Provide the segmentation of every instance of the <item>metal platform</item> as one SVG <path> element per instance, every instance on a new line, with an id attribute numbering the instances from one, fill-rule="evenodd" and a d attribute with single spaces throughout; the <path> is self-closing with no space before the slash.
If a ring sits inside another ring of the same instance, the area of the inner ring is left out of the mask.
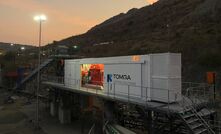
<path id="1" fill-rule="evenodd" d="M 183 111 L 183 107 L 190 107 L 187 105 L 192 105 L 191 100 L 186 99 L 185 101 L 189 101 L 189 103 L 185 102 L 184 104 L 183 100 L 179 101 L 180 102 L 166 103 L 153 101 L 149 101 L 146 99 L 141 98 L 143 97 L 137 97 L 133 96 L 133 97 L 130 95 L 116 94 L 105 92 L 102 91 L 98 89 L 94 89 L 81 87 L 77 89 L 75 88 L 68 87 L 63 84 L 54 82 L 50 82 L 47 81 L 43 82 L 42 83 L 42 84 L 55 88 L 71 92 L 78 93 L 82 94 L 95 96 L 100 97 L 104 99 L 115 101 L 125 102 L 126 103 L 138 105 L 143 106 L 151 110 L 156 111 L 165 112 L 169 114 L 179 113 L 179 112 Z M 206 103 L 206 101 L 200 100 L 195 100 L 195 103 L 199 105 L 202 103 Z"/>
<path id="2" fill-rule="evenodd" d="M 96 87 L 84 85 L 81 85 L 81 80 L 75 80 L 71 82 L 68 86 L 64 84 L 64 77 L 54 77 L 46 76 L 42 78 L 42 84 L 48 86 L 53 90 L 61 90 L 75 93 L 82 94 L 99 97 L 105 100 L 115 101 L 120 103 L 123 102 L 127 104 L 132 104 L 140 106 L 145 112 L 151 111 L 164 114 L 175 119 L 180 120 L 185 127 L 188 132 L 194 134 L 215 134 L 215 133 L 211 126 L 203 117 L 209 115 L 213 114 L 215 112 L 208 110 L 210 109 L 206 106 L 210 103 L 209 99 L 202 98 L 198 95 L 204 96 L 210 93 L 206 93 L 206 90 L 201 90 L 193 88 L 188 88 L 186 93 L 180 94 L 172 92 L 173 94 L 169 93 L 174 90 L 167 90 L 168 92 L 168 97 L 166 93 L 164 96 L 168 102 L 160 102 L 154 101 L 147 95 L 144 94 L 147 93 L 147 90 L 154 90 L 165 91 L 164 89 L 152 89 L 145 87 L 139 87 L 146 89 L 139 95 L 133 94 L 133 92 L 130 92 L 130 85 L 124 85 L 128 87 L 126 92 L 115 92 L 116 90 L 115 85 L 111 85 L 113 88 L 111 93 L 109 89 L 105 90 L 100 87 Z M 176 99 L 174 101 L 170 101 L 171 95 L 175 95 L 171 97 Z M 107 83 L 103 83 L 103 85 L 105 84 Z M 201 109 L 205 108 L 205 110 Z"/>

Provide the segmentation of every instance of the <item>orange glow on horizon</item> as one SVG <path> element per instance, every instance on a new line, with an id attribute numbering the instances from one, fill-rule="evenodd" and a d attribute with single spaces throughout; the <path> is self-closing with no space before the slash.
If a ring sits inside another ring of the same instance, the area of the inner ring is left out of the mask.
<path id="1" fill-rule="evenodd" d="M 152 4 L 158 1 L 159 0 L 147 0 L 148 4 Z"/>
<path id="2" fill-rule="evenodd" d="M 125 0 L 123 1 L 115 1 L 111 0 L 105 1 L 96 0 L 92 1 L 73 1 L 69 0 L 64 2 L 59 0 L 46 0 L 42 1 L 30 0 L 8 0 L 6 1 L 2 0 L 0 3 L 0 13 L 1 19 L 0 32 L 0 42 L 12 43 L 21 44 L 33 45 L 37 46 L 38 42 L 38 36 L 39 24 L 33 20 L 33 16 L 40 14 L 45 14 L 47 17 L 47 21 L 44 22 L 42 26 L 42 45 L 45 45 L 54 41 L 58 41 L 67 38 L 71 36 L 82 34 L 86 32 L 91 28 L 116 15 L 120 13 L 125 12 L 134 7 L 139 8 L 147 5 L 146 0 L 138 1 Z"/>

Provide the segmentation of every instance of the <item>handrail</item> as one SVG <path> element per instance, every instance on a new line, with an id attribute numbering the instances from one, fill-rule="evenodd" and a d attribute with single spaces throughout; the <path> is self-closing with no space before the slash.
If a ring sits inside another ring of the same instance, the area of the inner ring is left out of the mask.
<path id="1" fill-rule="evenodd" d="M 108 121 L 107 120 L 103 126 L 103 131 L 104 133 L 107 126 L 107 124 L 110 122 Z"/>
<path id="2" fill-rule="evenodd" d="M 217 133 L 217 134 L 221 134 L 221 120 L 215 120 L 217 121 L 212 120 L 208 120 L 208 122 L 214 129 Z"/>
<path id="3" fill-rule="evenodd" d="M 103 82 L 102 85 L 107 87 L 105 91 L 101 93 L 108 95 L 106 96 L 112 98 L 117 99 L 114 97 L 121 97 L 126 95 L 127 97 L 124 97 L 124 99 L 127 98 L 128 103 L 129 102 L 135 100 L 142 100 L 139 102 L 141 102 L 147 105 L 148 100 L 151 99 L 152 101 L 153 97 L 152 99 L 153 95 L 155 99 L 163 99 L 161 98 L 157 98 L 157 96 L 154 96 L 153 94 L 155 92 L 152 92 L 153 90 L 163 92 L 165 93 L 165 98 L 163 98 L 167 104 L 168 108 L 168 113 L 171 109 L 170 108 L 170 104 L 173 102 L 182 100 L 182 93 L 177 92 L 177 90 L 166 89 L 160 88 L 147 87 L 138 85 L 127 85 L 124 83 L 109 83 Z M 93 92 L 96 94 L 101 94 L 100 89 L 94 88 L 95 89 L 85 86 L 83 86 L 81 87 L 82 80 L 70 78 L 66 77 L 67 78 L 62 77 L 52 76 L 53 77 L 46 75 L 42 75 L 42 77 L 44 80 L 48 80 L 48 79 L 53 82 L 57 82 L 65 85 L 64 80 L 69 81 L 70 85 L 67 86 L 73 86 L 77 89 L 85 90 L 87 92 Z M 184 92 L 184 96 L 188 96 L 188 95 L 192 90 L 198 88 L 196 87 L 190 87 L 185 90 L 187 92 Z M 116 86 L 120 86 L 118 85 L 122 86 L 121 85 L 126 87 L 127 86 L 126 90 L 122 92 L 123 91 L 117 91 Z M 138 87 L 140 89 L 139 92 L 135 91 Z M 198 87 L 202 88 L 204 86 L 200 86 L 202 85 L 201 83 Z M 153 93 L 152 94 L 152 95 L 149 95 L 149 93 Z M 167 97 L 166 95 L 167 93 Z"/>
<path id="4" fill-rule="evenodd" d="M 212 87 L 209 85 L 205 87 L 190 87 L 186 89 L 186 93 L 183 95 L 189 98 L 194 105 L 194 107 L 199 108 L 201 107 L 199 107 L 200 105 L 198 104 L 202 104 L 206 102 L 202 100 L 205 100 L 209 102 L 209 99 L 211 98 L 210 94 L 211 95 L 210 91 L 211 92 L 208 88 Z M 209 105 L 204 105 L 204 106 L 208 112 L 212 112 L 208 106 Z M 203 114 L 201 111 L 200 112 Z"/>
<path id="5" fill-rule="evenodd" d="M 187 88 L 185 94 L 183 95 L 180 93 L 176 92 L 176 90 L 166 89 L 159 88 L 147 87 L 135 85 L 122 85 L 125 83 L 107 83 L 103 82 L 102 84 L 108 86 L 105 92 L 103 92 L 103 94 L 106 93 L 107 95 L 107 97 L 112 97 L 115 99 L 116 95 L 123 95 L 127 95 L 127 100 L 129 103 L 132 99 L 136 98 L 136 100 L 138 99 L 143 100 L 146 105 L 147 105 L 148 97 L 150 97 L 148 93 L 153 91 L 150 90 L 159 90 L 164 92 L 168 94 L 168 96 L 165 96 L 165 99 L 167 99 L 168 113 L 171 109 L 170 110 L 171 97 L 175 98 L 175 102 L 176 100 L 180 106 L 182 107 L 185 111 L 187 107 L 183 104 L 186 104 L 192 109 L 192 111 L 201 122 L 208 130 L 211 134 L 214 134 L 214 132 L 210 127 L 206 121 L 199 115 L 194 106 L 193 107 L 194 102 L 190 99 L 191 103 L 188 101 L 187 101 L 185 96 L 189 96 L 188 95 L 193 89 L 197 89 L 197 88 L 198 87 L 192 87 Z M 93 92 L 97 94 L 100 94 L 100 90 L 96 88 L 95 89 L 91 89 L 91 87 L 89 91 L 89 87 L 81 87 L 82 80 L 69 78 L 59 77 L 42 76 L 44 77 L 52 79 L 63 84 L 64 84 L 64 80 L 69 80 L 69 82 L 72 82 L 73 86 L 74 86 L 78 89 L 80 89 L 84 90 L 88 92 Z M 116 92 L 116 85 L 120 85 L 127 86 L 127 91 L 122 92 L 122 94 L 120 92 Z M 141 88 L 140 94 L 137 92 L 133 93 L 135 92 L 132 91 L 138 88 Z M 198 88 L 201 87 L 199 88 L 204 88 L 204 86 L 200 85 Z M 177 97 L 180 97 L 178 101 Z M 146 92 L 146 97 L 145 94 L 145 90 Z M 182 105 L 181 103 L 182 101 L 183 103 Z"/>
<path id="6" fill-rule="evenodd" d="M 95 127 L 95 122 L 90 129 L 88 133 L 89 134 L 91 134 Z"/>
<path id="7" fill-rule="evenodd" d="M 112 130 L 110 131 L 114 133 L 112 134 L 120 134 L 120 132 L 115 128 L 111 125 L 107 125 L 107 127 L 108 129 L 106 130 Z"/>
<path id="8" fill-rule="evenodd" d="M 192 105 L 194 103 L 190 104 L 186 99 L 185 96 L 182 96 L 183 103 L 184 102 L 188 104 L 188 107 L 192 108 L 191 109 L 197 117 L 198 118 L 199 118 L 201 123 L 203 123 L 203 124 L 207 129 L 208 131 L 209 129 L 209 133 L 214 134 L 216 134 L 214 132 L 206 121 L 200 116 L 196 110 Z M 184 109 L 187 107 L 183 107 Z"/>
<path id="9" fill-rule="evenodd" d="M 60 83 L 64 84 L 64 80 L 66 79 L 71 80 L 82 81 L 78 79 L 74 79 L 70 77 L 71 78 L 66 77 L 68 78 L 64 78 L 63 76 L 52 76 L 44 75 L 44 74 L 40 76 L 44 79 L 48 79 L 46 78 L 54 79 L 51 81 Z M 191 90 L 198 88 L 203 88 L 207 86 L 209 87 L 209 85 L 204 83 L 196 83 L 186 82 L 181 83 L 184 84 L 189 83 L 197 85 L 197 84 L 200 86 L 195 86 L 189 87 L 185 89 L 183 89 L 184 91 L 188 92 L 190 92 L 185 90 L 188 90 L 193 89 Z M 136 87 L 147 88 L 151 88 L 153 87 L 149 87 L 140 85 L 128 85 L 131 86 Z M 113 84 L 121 85 L 125 85 L 127 84 L 118 83 L 114 83 Z M 157 89 L 161 90 L 159 89 L 165 90 L 169 90 L 165 88 L 166 89 L 162 88 L 155 88 L 153 89 Z M 102 84 L 104 85 L 105 84 L 110 84 L 107 82 L 103 82 Z M 93 81 L 96 82 L 101 82 L 99 81 Z M 202 90 L 197 90 L 200 91 Z M 197 91 L 196 89 L 195 91 Z"/>
<path id="10" fill-rule="evenodd" d="M 199 108 L 199 106 L 198 104 L 194 102 L 194 100 L 190 97 L 188 96 L 192 93 L 188 93 L 191 91 L 189 90 L 193 88 L 192 87 L 191 87 L 189 88 L 188 88 L 185 96 L 189 98 L 187 99 L 190 99 L 194 106 L 194 107 Z M 203 105 L 205 106 L 207 111 L 210 113 L 212 113 L 212 112 L 208 106 L 207 105 Z M 198 103 L 200 104 L 204 103 L 201 98 L 199 98 L 196 100 L 200 102 Z M 206 92 L 205 94 L 205 87 L 203 92 L 202 90 L 203 93 L 204 93 L 203 95 L 204 99 L 206 99 L 205 96 Z M 199 97 L 197 96 L 194 94 L 193 93 L 194 98 L 195 98 Z M 198 111 L 203 115 L 205 114 L 201 111 Z M 201 90 L 199 90 L 197 91 L 201 91 Z M 197 87 L 193 87 L 196 88 L 197 88 Z M 200 88 L 199 86 L 198 89 L 199 88 Z"/>
<path id="11" fill-rule="evenodd" d="M 189 82 L 182 82 L 182 86 L 185 86 L 186 84 L 187 88 L 192 87 L 198 87 L 203 86 L 203 87 L 207 86 L 211 86 L 209 85 L 211 84 L 203 83 Z"/>
<path id="12" fill-rule="evenodd" d="M 194 102 L 192 99 L 193 98 L 188 97 L 191 101 L 193 103 L 194 107 L 199 108 L 199 105 L 195 103 Z M 205 106 L 207 111 L 210 113 L 212 113 L 212 112 L 208 106 L 207 105 L 203 105 Z M 201 99 L 196 99 L 198 100 L 201 105 L 203 102 Z M 205 114 L 200 110 L 199 112 L 203 115 Z"/>
<path id="13" fill-rule="evenodd" d="M 174 90 L 170 90 L 166 88 L 155 88 L 146 86 L 138 85 L 133 85 L 125 84 L 117 83 L 113 83 L 104 82 L 102 83 L 103 85 L 106 84 L 115 85 L 113 84 L 117 85 L 128 86 L 133 87 L 148 88 L 156 89 L 161 90 L 167 90 L 172 91 Z M 55 76 L 41 75 L 41 76 L 43 80 L 47 79 L 48 81 L 48 78 L 52 79 L 50 78 L 54 79 L 50 81 L 52 81 L 55 82 L 54 80 L 58 80 L 56 82 L 57 82 L 60 83 L 65 84 L 63 83 L 65 78 L 61 76 Z M 73 80 L 82 82 L 81 81 L 80 79 L 72 79 L 68 78 L 68 80 Z M 98 80 L 97 82 L 99 82 Z M 64 80 L 61 80 L 62 79 Z M 59 81 L 60 80 L 62 81 Z"/>
<path id="14" fill-rule="evenodd" d="M 177 90 L 173 89 L 168 89 L 148 87 L 137 85 L 127 85 L 124 83 L 109 83 L 103 82 L 103 86 L 107 88 L 102 93 L 102 94 L 106 94 L 108 97 L 116 99 L 115 97 L 122 97 L 126 95 L 127 97 L 127 101 L 140 100 L 139 102 L 143 103 L 147 103 L 150 99 L 153 100 L 161 100 L 163 99 L 164 102 L 168 103 L 168 107 L 172 102 L 177 101 L 178 101 L 176 94 L 177 96 Z M 87 92 L 93 92 L 96 94 L 100 94 L 101 92 L 101 90 L 96 88 L 90 88 L 90 85 L 84 86 L 81 85 L 82 81 L 78 79 L 67 78 L 54 76 L 42 75 L 42 80 L 48 81 L 47 80 L 49 79 L 48 83 L 49 81 L 54 82 L 62 84 L 66 84 L 64 83 L 64 79 L 70 83 L 68 86 L 74 87 L 77 89 L 85 90 Z M 168 96 L 166 96 L 163 98 L 153 95 L 154 92 L 152 91 L 157 91 L 165 93 L 163 94 L 168 94 Z M 117 86 L 125 86 L 125 91 L 119 91 L 117 90 Z M 138 87 L 140 89 L 139 92 L 137 91 Z M 152 93 L 152 95 L 151 97 L 149 93 Z"/>

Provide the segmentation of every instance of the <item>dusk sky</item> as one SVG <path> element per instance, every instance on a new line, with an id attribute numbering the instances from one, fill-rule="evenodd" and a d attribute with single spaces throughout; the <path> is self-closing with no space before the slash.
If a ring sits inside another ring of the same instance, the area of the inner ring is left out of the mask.
<path id="1" fill-rule="evenodd" d="M 122 12 L 126 12 L 132 8 L 139 8 L 147 5 L 151 3 L 156 0 L 0 0 L 0 14 L 1 18 L 0 29 L 0 42 L 27 44 L 33 45 L 37 44 L 38 40 L 38 36 L 39 24 L 33 20 L 33 16 L 40 14 L 45 14 L 47 17 L 47 21 L 43 23 L 43 36 L 42 41 L 44 45 L 53 41 L 54 40 L 60 40 L 67 37 L 75 35 L 84 33 L 92 27 L 104 21 L 109 18 Z"/>

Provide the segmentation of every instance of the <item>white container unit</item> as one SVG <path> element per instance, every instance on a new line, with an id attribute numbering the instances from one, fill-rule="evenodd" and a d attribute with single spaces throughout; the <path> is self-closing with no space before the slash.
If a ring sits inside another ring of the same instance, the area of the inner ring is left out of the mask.
<path id="1" fill-rule="evenodd" d="M 77 89 L 83 89 L 82 84 L 82 79 L 81 66 L 85 64 L 101 64 L 104 66 L 103 71 L 103 83 L 101 91 L 105 94 L 114 95 L 117 97 L 123 97 L 132 99 L 152 101 L 166 102 L 172 102 L 180 100 L 179 96 L 181 93 L 181 54 L 169 53 L 163 53 L 159 54 L 151 54 L 147 55 L 127 56 L 116 57 L 100 58 L 94 58 L 71 60 L 65 60 L 65 86 Z"/>

